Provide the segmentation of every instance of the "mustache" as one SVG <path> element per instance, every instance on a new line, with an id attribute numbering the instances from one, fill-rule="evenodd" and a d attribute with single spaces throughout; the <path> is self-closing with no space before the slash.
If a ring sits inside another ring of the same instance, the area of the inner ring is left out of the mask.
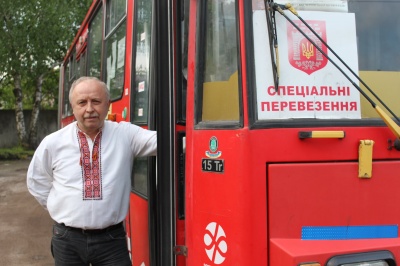
<path id="1" fill-rule="evenodd" d="M 98 115 L 87 115 L 83 117 L 84 119 L 89 118 L 97 118 L 100 116 Z"/>

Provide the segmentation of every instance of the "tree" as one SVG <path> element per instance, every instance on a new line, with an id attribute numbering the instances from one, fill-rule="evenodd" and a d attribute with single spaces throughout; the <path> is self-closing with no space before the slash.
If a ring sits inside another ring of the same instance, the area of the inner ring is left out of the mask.
<path id="1" fill-rule="evenodd" d="M 18 135 L 21 145 L 35 148 L 37 144 L 36 135 L 36 128 L 43 97 L 43 89 L 47 81 L 54 84 L 54 67 L 60 64 L 77 31 L 80 24 L 92 0 L 49 1 L 45 0 L 30 1 L 22 0 L 0 0 L 0 16 L 2 23 L 0 34 L 0 72 L 2 76 L 3 86 L 13 86 L 13 91 Z M 31 122 L 27 131 L 24 121 L 23 108 L 24 93 L 29 99 L 33 99 L 32 106 Z"/>

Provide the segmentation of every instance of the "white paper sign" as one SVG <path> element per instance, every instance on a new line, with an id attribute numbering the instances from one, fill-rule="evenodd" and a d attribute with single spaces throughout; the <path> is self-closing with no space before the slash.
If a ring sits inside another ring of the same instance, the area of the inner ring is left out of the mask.
<path id="1" fill-rule="evenodd" d="M 264 11 L 256 11 L 253 13 L 257 100 L 258 120 L 273 119 L 306 118 L 330 119 L 353 118 L 361 118 L 360 105 L 360 96 L 358 91 L 346 77 L 306 38 L 280 14 L 276 13 L 276 19 L 279 53 L 279 89 L 275 90 L 268 34 L 266 23 L 266 16 Z M 358 74 L 358 62 L 355 23 L 354 14 L 344 13 L 302 11 L 298 15 L 309 24 L 314 30 L 350 68 L 354 73 Z M 295 24 L 311 38 L 318 47 L 331 58 L 354 83 L 358 84 L 357 80 L 346 67 L 342 65 L 339 61 L 303 24 L 299 19 L 290 13 L 286 13 Z"/>

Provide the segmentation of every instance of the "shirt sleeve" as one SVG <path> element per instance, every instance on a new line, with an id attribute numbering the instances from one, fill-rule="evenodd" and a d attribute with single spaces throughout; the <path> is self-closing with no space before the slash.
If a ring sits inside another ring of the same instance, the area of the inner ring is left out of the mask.
<path id="1" fill-rule="evenodd" d="M 157 153 L 157 131 L 147 130 L 133 124 L 127 123 L 123 123 L 121 122 L 124 127 L 129 127 L 128 133 L 130 131 L 130 144 L 134 153 L 134 157 L 155 156 Z"/>
<path id="2" fill-rule="evenodd" d="M 53 178 L 51 162 L 51 156 L 50 152 L 43 141 L 36 150 L 32 159 L 29 166 L 27 174 L 27 186 L 29 191 L 44 208 L 47 209 L 47 199 L 49 194 L 52 187 L 52 182 Z"/>

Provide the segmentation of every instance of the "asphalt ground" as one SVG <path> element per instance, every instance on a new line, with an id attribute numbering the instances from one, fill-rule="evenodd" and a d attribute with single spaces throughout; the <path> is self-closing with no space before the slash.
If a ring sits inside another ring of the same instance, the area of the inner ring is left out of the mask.
<path id="1" fill-rule="evenodd" d="M 17 266 L 21 265 L 28 266 L 49 266 L 54 264 L 50 249 L 50 245 L 52 233 L 52 221 L 47 211 L 43 209 L 28 191 L 26 184 L 26 174 L 30 159 L 22 159 L 24 160 L 0 161 L 0 265 L 9 266 Z"/>

